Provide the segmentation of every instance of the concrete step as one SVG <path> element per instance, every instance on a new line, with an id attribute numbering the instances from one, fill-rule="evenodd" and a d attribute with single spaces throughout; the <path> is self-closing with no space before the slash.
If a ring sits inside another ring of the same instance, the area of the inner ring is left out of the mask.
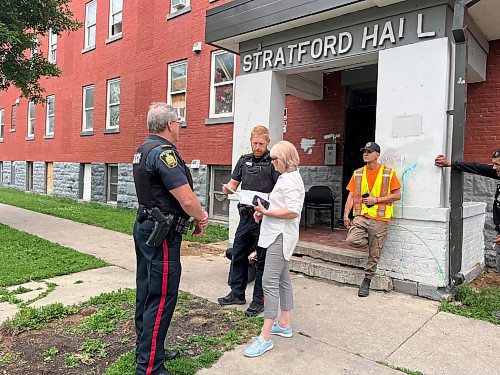
<path id="1" fill-rule="evenodd" d="M 360 269 L 352 267 L 343 266 L 327 262 L 323 260 L 313 258 L 306 256 L 299 257 L 294 255 L 291 259 L 290 270 L 301 273 L 309 276 L 322 278 L 328 280 L 344 284 L 359 286 L 364 278 L 364 272 Z M 393 288 L 392 278 L 385 276 L 375 275 L 372 280 L 370 288 L 376 290 L 391 291 Z"/>
<path id="2" fill-rule="evenodd" d="M 305 256 L 326 261 L 359 268 L 364 268 L 367 261 L 368 254 L 364 252 L 334 247 L 303 241 L 299 241 L 294 252 L 294 255 Z"/>

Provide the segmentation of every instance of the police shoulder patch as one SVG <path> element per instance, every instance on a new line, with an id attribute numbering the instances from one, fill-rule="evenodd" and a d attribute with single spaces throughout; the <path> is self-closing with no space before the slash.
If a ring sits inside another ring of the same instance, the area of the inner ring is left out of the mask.
<path id="1" fill-rule="evenodd" d="M 169 168 L 175 168 L 178 164 L 178 162 L 174 151 L 172 150 L 164 150 L 166 151 L 162 151 L 159 155 L 160 160 Z"/>

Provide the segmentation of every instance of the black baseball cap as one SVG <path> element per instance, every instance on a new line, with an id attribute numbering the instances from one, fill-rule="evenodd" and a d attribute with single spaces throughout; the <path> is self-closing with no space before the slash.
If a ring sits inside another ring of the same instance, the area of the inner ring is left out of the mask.
<path id="1" fill-rule="evenodd" d="M 492 154 L 492 158 L 496 158 L 500 157 L 500 149 L 496 149 L 498 150 L 494 150 Z"/>
<path id="2" fill-rule="evenodd" d="M 377 143 L 373 142 L 368 142 L 364 147 L 359 150 L 362 151 L 367 150 L 371 151 L 374 151 L 380 153 L 380 147 Z"/>

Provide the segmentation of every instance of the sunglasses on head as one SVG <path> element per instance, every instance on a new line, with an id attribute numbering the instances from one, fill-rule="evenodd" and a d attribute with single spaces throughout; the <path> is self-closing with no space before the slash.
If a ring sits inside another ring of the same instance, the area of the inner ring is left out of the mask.
<path id="1" fill-rule="evenodd" d="M 274 161 L 278 159 L 279 158 L 275 156 L 271 156 L 271 160 Z"/>

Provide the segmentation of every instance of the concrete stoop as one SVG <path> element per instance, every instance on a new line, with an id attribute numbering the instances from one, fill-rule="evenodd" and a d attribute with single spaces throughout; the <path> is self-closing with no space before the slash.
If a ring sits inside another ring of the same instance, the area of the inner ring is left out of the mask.
<path id="1" fill-rule="evenodd" d="M 364 273 L 363 268 L 366 263 L 367 257 L 366 253 L 339 248 L 330 247 L 313 243 L 299 242 L 291 259 L 291 270 L 297 272 L 310 276 L 319 278 L 344 284 L 359 286 L 364 278 Z M 375 275 L 372 280 L 370 288 L 376 290 L 389 291 L 393 289 L 392 279 L 386 276 Z"/>

